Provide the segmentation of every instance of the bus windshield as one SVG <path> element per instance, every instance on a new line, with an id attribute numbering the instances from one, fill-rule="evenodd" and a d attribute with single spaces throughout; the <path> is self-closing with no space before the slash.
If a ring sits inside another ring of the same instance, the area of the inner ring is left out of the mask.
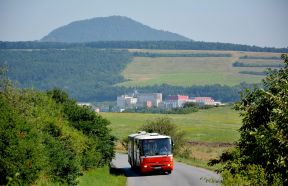
<path id="1" fill-rule="evenodd" d="M 160 139 L 148 139 L 142 140 L 141 146 L 142 145 L 141 151 L 141 155 L 143 156 L 147 156 L 164 155 L 168 155 L 172 153 L 171 150 L 172 143 L 170 138 L 164 138 Z"/>

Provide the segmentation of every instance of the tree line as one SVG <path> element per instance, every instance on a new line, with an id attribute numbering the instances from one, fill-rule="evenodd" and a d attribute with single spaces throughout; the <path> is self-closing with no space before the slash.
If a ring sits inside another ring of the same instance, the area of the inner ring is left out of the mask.
<path id="1" fill-rule="evenodd" d="M 258 63 L 260 64 L 254 63 L 247 63 L 237 61 L 233 63 L 232 66 L 235 67 L 260 67 L 275 68 L 279 68 L 284 67 L 284 65 L 280 63 L 278 64 L 264 64 Z"/>
<path id="2" fill-rule="evenodd" d="M 47 48 L 54 49 L 81 48 L 85 47 L 92 48 L 103 48 L 126 49 L 132 49 L 130 48 L 139 49 L 158 49 L 181 50 L 207 50 L 240 51 L 265 52 L 288 53 L 288 48 L 261 47 L 255 46 L 237 44 L 227 43 L 212 42 L 194 41 L 103 41 L 83 43 L 69 43 L 47 42 L 30 41 L 22 42 L 10 42 L 0 41 L 0 49 L 49 49 Z"/>
<path id="3" fill-rule="evenodd" d="M 133 52 L 133 56 L 136 57 L 232 57 L 232 55 L 227 53 L 228 54 L 222 53 L 162 53 L 144 52 Z"/>
<path id="4" fill-rule="evenodd" d="M 270 60 L 281 60 L 281 57 L 275 56 L 248 56 L 247 55 L 239 57 L 239 59 L 255 59 Z"/>

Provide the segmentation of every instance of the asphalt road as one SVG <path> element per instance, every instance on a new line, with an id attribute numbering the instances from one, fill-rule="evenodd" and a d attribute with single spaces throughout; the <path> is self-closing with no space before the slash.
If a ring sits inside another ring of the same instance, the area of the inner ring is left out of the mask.
<path id="1" fill-rule="evenodd" d="M 117 171 L 122 171 L 127 177 L 127 186 L 188 186 L 217 185 L 221 185 L 218 183 L 207 183 L 205 180 L 213 178 L 218 180 L 221 178 L 217 174 L 208 170 L 187 165 L 182 163 L 174 162 L 174 170 L 170 175 L 159 173 L 155 173 L 147 175 L 142 176 L 136 171 L 132 170 L 128 162 L 128 158 L 126 154 L 116 154 L 115 159 L 111 163 L 112 167 L 114 167 Z"/>

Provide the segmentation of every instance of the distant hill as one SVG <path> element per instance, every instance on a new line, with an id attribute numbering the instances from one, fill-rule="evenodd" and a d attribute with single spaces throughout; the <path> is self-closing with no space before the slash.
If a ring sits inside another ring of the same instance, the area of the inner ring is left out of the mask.
<path id="1" fill-rule="evenodd" d="M 94 18 L 86 20 L 76 21 L 69 24 L 65 26 L 60 27 L 54 30 L 40 40 L 46 42 L 66 42 L 70 43 L 75 42 L 84 42 L 107 41 L 187 41 L 192 40 L 188 38 L 175 33 L 159 30 L 154 29 L 148 26 L 142 24 L 127 17 L 117 16 L 112 16 L 108 17 L 104 17 Z"/>

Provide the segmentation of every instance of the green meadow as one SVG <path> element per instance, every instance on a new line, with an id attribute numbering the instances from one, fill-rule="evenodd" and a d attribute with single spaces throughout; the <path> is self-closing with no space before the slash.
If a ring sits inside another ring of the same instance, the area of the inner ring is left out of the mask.
<path id="1" fill-rule="evenodd" d="M 110 128 L 112 129 L 112 133 L 119 139 L 123 139 L 132 133 L 137 132 L 140 127 L 148 121 L 146 120 L 152 120 L 158 117 L 162 117 L 166 116 L 171 118 L 174 124 L 178 126 L 180 130 L 186 131 L 187 135 L 187 140 L 191 141 L 208 142 L 222 142 L 231 143 L 239 138 L 238 128 L 239 129 L 241 125 L 241 119 L 238 112 L 234 110 L 229 106 L 223 107 L 218 107 L 206 110 L 201 110 L 197 112 L 189 114 L 172 114 L 168 115 L 158 114 L 128 113 L 101 113 L 102 116 L 107 119 L 111 122 Z"/>
<path id="2" fill-rule="evenodd" d="M 130 52 L 137 52 L 165 54 L 228 54 L 231 56 L 225 57 L 134 57 L 132 63 L 128 64 L 122 73 L 122 74 L 128 81 L 118 84 L 120 86 L 143 86 L 167 83 L 166 84 L 181 86 L 206 85 L 218 84 L 231 86 L 236 85 L 242 82 L 251 83 L 260 83 L 264 76 L 239 73 L 242 71 L 249 71 L 260 72 L 265 70 L 268 68 L 260 67 L 237 67 L 233 67 L 233 63 L 237 61 L 261 64 L 272 64 L 281 62 L 280 60 L 270 59 L 241 59 L 240 57 L 246 56 L 253 57 L 279 57 L 281 54 L 273 53 L 247 52 L 223 51 L 204 51 L 182 50 L 130 50 Z"/>

